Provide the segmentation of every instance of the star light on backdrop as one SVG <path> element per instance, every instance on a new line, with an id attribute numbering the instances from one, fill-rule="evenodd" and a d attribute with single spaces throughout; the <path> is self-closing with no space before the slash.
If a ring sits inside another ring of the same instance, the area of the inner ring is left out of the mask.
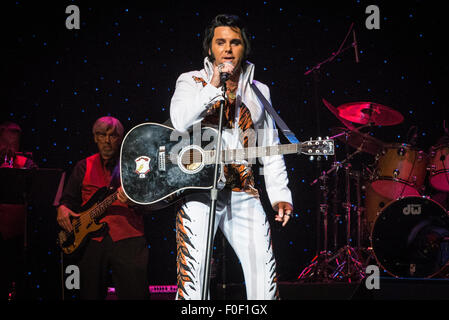
<path id="1" fill-rule="evenodd" d="M 367 1 L 347 1 L 336 3 L 316 2 L 308 4 L 285 1 L 257 1 L 228 4 L 171 1 L 153 6 L 137 3 L 103 5 L 76 0 L 69 2 L 80 7 L 81 25 L 79 30 L 67 30 L 65 24 L 67 3 L 37 3 L 14 1 L 7 4 L 7 13 L 17 19 L 8 28 L 7 56 L 2 61 L 4 76 L 1 120 L 18 122 L 24 131 L 23 151 L 32 151 L 36 162 L 42 167 L 71 169 L 76 162 L 94 152 L 94 144 L 90 134 L 94 119 L 108 114 L 120 119 L 127 130 L 143 122 L 163 122 L 169 118 L 169 106 L 177 78 L 182 72 L 202 68 L 202 36 L 205 25 L 218 13 L 233 12 L 245 18 L 250 28 L 253 52 L 248 59 L 256 65 L 255 78 L 269 85 L 274 107 L 300 139 L 330 135 L 330 129 L 342 125 L 322 104 L 316 106 L 313 79 L 303 75 L 307 70 L 336 51 L 351 23 L 355 22 L 360 63 L 356 65 L 353 50 L 348 50 L 320 70 L 318 86 L 319 98 L 325 98 L 336 106 L 355 101 L 370 101 L 386 105 L 402 113 L 406 121 L 395 127 L 372 127 L 371 135 L 385 142 L 406 142 L 408 129 L 413 125 L 419 128 L 418 146 L 427 151 L 442 134 L 442 119 L 447 119 L 447 91 L 444 87 L 448 68 L 443 59 L 441 31 L 446 28 L 441 15 L 432 5 L 416 0 L 393 5 L 379 1 L 381 19 L 380 30 L 366 30 L 365 25 Z M 316 209 L 315 191 L 309 184 L 317 177 L 316 164 L 301 156 L 286 156 L 290 185 L 294 196 L 295 218 L 284 230 L 273 224 L 273 243 L 281 281 L 293 279 L 314 254 L 316 245 L 315 233 Z M 170 212 L 150 214 L 146 220 L 150 252 L 150 282 L 158 284 L 174 284 L 176 279 L 174 213 Z M 238 269 L 230 267 L 229 281 L 242 281 Z M 337 142 L 337 159 L 344 157 L 345 146 Z M 328 169 L 333 159 L 321 162 Z M 268 203 L 264 202 L 266 211 L 272 213 Z M 321 131 L 317 132 L 317 111 Z M 362 156 L 359 160 L 368 162 L 373 160 Z M 257 184 L 263 189 L 263 178 Z"/>

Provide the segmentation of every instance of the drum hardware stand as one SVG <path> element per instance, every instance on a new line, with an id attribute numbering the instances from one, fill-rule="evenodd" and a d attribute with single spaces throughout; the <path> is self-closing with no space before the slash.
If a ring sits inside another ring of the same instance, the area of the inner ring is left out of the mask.
<path id="1" fill-rule="evenodd" d="M 319 189 L 323 192 L 324 203 L 320 204 L 320 212 L 323 216 L 324 236 L 324 241 L 323 250 L 318 252 L 311 262 L 301 273 L 298 277 L 298 280 L 303 281 L 312 281 L 316 280 L 324 282 L 328 282 L 335 278 L 336 274 L 340 273 L 340 264 L 338 258 L 343 253 L 339 253 L 343 248 L 338 251 L 336 255 L 332 256 L 331 252 L 328 251 L 327 243 L 328 241 L 327 237 L 328 231 L 328 215 L 327 194 L 328 194 L 327 181 L 329 174 L 338 169 L 344 166 L 349 166 L 348 161 L 352 159 L 357 154 L 362 151 L 358 149 L 341 162 L 335 161 L 331 168 L 327 171 L 323 172 L 321 176 L 314 180 L 310 185 L 314 186 L 317 182 L 322 181 L 322 185 Z M 349 183 L 347 180 L 347 188 L 349 188 Z M 349 173 L 347 173 L 347 179 L 349 179 Z M 328 274 L 328 270 L 332 270 L 332 272 Z M 331 266 L 331 263 L 336 264 L 335 266 Z M 350 251 L 355 253 L 353 248 Z M 352 208 L 349 204 L 349 210 Z M 345 132 L 341 134 L 348 134 Z M 348 198 L 347 201 L 349 203 Z"/>
<path id="2" fill-rule="evenodd" d="M 366 247 L 367 248 L 364 247 L 358 248 L 358 255 L 361 261 L 364 271 L 368 265 L 372 265 L 373 264 L 377 265 L 378 263 L 375 256 L 373 248 L 370 246 Z"/>
<path id="3" fill-rule="evenodd" d="M 357 215 L 357 248 L 356 252 L 358 253 L 359 258 L 362 262 L 364 269 L 370 264 L 370 261 L 377 263 L 375 257 L 373 249 L 369 246 L 365 248 L 362 242 L 366 237 L 365 235 L 367 230 L 364 229 L 364 224 L 362 221 L 362 215 L 366 212 L 366 208 L 361 205 L 361 192 L 360 194 L 361 186 L 360 180 L 361 178 L 360 173 L 355 173 L 355 180 L 357 195 L 357 211 L 356 209 Z"/>
<path id="4" fill-rule="evenodd" d="M 338 250 L 338 226 L 341 216 L 339 213 L 339 209 L 338 207 L 339 203 L 338 198 L 338 190 L 339 178 L 338 171 L 335 176 L 333 195 L 332 203 L 334 212 L 333 215 L 333 248 L 335 251 Z M 337 163 L 336 159 L 336 155 L 334 158 L 334 163 L 336 164 Z"/>
<path id="5" fill-rule="evenodd" d="M 345 171 L 346 185 L 346 201 L 343 205 L 346 210 L 346 245 L 340 249 L 332 259 L 335 259 L 337 264 L 337 268 L 331 277 L 336 280 L 346 280 L 349 282 L 362 280 L 365 276 L 365 274 L 363 266 L 359 259 L 355 249 L 350 245 L 351 239 L 351 213 L 350 190 L 350 176 L 351 164 L 347 163 L 344 167 Z"/>
<path id="6" fill-rule="evenodd" d="M 304 73 L 305 76 L 312 74 L 314 89 L 314 97 L 316 108 L 316 117 L 317 131 L 320 132 L 320 120 L 321 118 L 319 113 L 320 107 L 318 96 L 318 84 L 320 80 L 320 71 L 323 65 L 333 61 L 344 52 L 356 45 L 353 42 L 349 47 L 343 48 L 354 26 L 354 23 L 352 23 L 343 41 L 336 52 L 332 52 L 330 57 L 314 66 Z M 318 266 L 324 263 L 324 270 L 328 267 L 328 263 L 327 258 L 329 254 L 327 251 L 327 243 L 325 245 L 326 251 L 319 252 L 320 249 L 310 265 L 302 272 L 298 278 L 302 279 L 309 275 L 316 275 L 316 273 L 312 272 L 312 269 L 322 270 Z M 320 204 L 320 211 L 317 215 L 317 248 L 319 248 L 320 231 L 321 215 L 324 213 L 326 222 L 325 221 L 326 234 L 327 232 L 327 205 Z M 321 173 L 321 164 L 320 157 L 317 158 L 317 171 Z M 324 175 L 328 176 L 326 172 L 318 179 L 321 179 Z M 317 179 L 310 185 L 313 185 L 319 180 Z M 324 236 L 327 241 L 327 234 Z M 331 171 L 335 170 L 335 165 Z"/>
<path id="7" fill-rule="evenodd" d="M 362 248 L 362 241 L 361 243 L 363 237 L 362 230 L 362 213 L 364 209 L 361 204 L 361 196 L 360 191 L 361 183 L 360 185 L 361 173 L 359 172 L 354 172 L 353 176 L 355 177 L 355 183 L 357 199 L 357 211 L 356 209 L 357 215 L 357 244 L 358 248 Z"/>
<path id="8" fill-rule="evenodd" d="M 346 211 L 346 245 L 337 251 L 336 255 L 331 259 L 335 259 L 337 266 L 336 271 L 332 274 L 332 278 L 336 280 L 346 280 L 349 282 L 362 280 L 365 276 L 363 265 L 359 260 L 356 250 L 350 245 L 351 241 L 351 215 L 350 182 L 350 178 L 352 165 L 349 162 L 354 156 L 362 151 L 362 145 L 353 153 L 348 156 L 341 164 L 344 164 L 345 173 L 346 201 L 343 206 Z M 361 242 L 360 234 L 361 224 L 361 203 L 359 190 L 357 189 L 358 210 L 358 224 L 357 245 L 360 246 Z M 347 130 L 343 133 L 346 134 L 346 138 L 348 138 L 348 132 Z M 360 174 L 356 175 L 356 179 L 360 179 Z M 357 181 L 357 188 L 359 187 L 359 181 Z"/>
<path id="9" fill-rule="evenodd" d="M 323 200 L 319 207 L 320 207 L 320 212 L 323 219 L 323 227 L 324 231 L 323 240 L 323 250 L 318 252 L 316 256 L 312 260 L 310 264 L 304 269 L 298 277 L 298 281 L 305 282 L 314 281 L 327 283 L 330 282 L 330 275 L 335 267 L 330 266 L 331 258 L 331 254 L 328 250 L 328 211 L 327 198 L 328 192 L 327 181 L 328 177 L 325 171 L 322 176 L 318 179 L 322 182 L 320 188 L 322 192 L 322 198 Z"/>
<path id="10" fill-rule="evenodd" d="M 324 240 L 325 238 L 324 250 L 320 252 L 318 248 L 318 254 L 313 259 L 311 264 L 302 271 L 298 279 L 302 281 L 315 277 L 319 280 L 329 281 L 327 270 L 330 266 L 329 263 L 336 259 L 328 259 L 330 254 L 327 250 L 327 233 L 328 221 L 327 190 L 327 186 L 324 190 L 320 188 L 324 195 L 324 203 L 320 204 L 319 209 L 319 214 L 317 214 L 317 247 L 319 248 L 320 230 L 319 226 L 321 221 L 320 217 L 324 215 L 324 226 L 325 230 Z M 318 133 L 320 131 L 320 123 L 318 91 L 319 74 L 323 65 L 331 62 L 345 51 L 355 46 L 354 42 L 349 47 L 343 48 L 354 26 L 354 21 L 350 27 L 343 41 L 336 52 L 333 52 L 330 57 L 314 66 L 304 73 L 305 76 L 312 74 L 314 86 L 314 96 L 316 108 L 316 120 Z M 328 174 L 337 169 L 342 164 L 337 162 L 326 172 L 325 172 L 311 184 L 311 186 L 315 185 L 319 180 L 324 181 L 328 176 Z M 317 166 L 318 172 L 321 172 L 321 161 L 317 161 Z"/>

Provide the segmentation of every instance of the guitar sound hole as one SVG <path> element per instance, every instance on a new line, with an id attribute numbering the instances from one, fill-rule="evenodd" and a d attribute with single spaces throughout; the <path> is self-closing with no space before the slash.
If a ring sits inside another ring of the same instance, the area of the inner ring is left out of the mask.
<path id="1" fill-rule="evenodd" d="M 185 170 L 190 171 L 194 171 L 200 168 L 203 162 L 203 158 L 202 154 L 199 150 L 193 149 L 188 149 L 182 154 L 181 159 L 181 164 Z"/>

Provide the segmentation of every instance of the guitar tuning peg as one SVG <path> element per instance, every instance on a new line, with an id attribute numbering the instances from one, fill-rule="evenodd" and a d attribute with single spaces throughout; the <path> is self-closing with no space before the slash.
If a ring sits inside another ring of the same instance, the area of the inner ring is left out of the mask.
<path id="1" fill-rule="evenodd" d="M 314 159 L 314 156 L 310 156 L 309 159 L 311 161 L 315 160 Z"/>
<path id="2" fill-rule="evenodd" d="M 323 139 L 320 137 L 318 137 L 318 140 L 321 141 Z"/>
<path id="3" fill-rule="evenodd" d="M 329 140 L 329 136 L 326 136 L 326 140 Z"/>

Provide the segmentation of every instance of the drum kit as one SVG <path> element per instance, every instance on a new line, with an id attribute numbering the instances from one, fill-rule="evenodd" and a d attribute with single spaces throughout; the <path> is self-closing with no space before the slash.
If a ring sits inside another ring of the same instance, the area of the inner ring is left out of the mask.
<path id="1" fill-rule="evenodd" d="M 323 99 L 324 105 L 346 126 L 331 129 L 332 139 L 342 142 L 346 147 L 346 158 L 342 161 L 335 161 L 329 170 L 322 173 L 311 185 L 320 184 L 321 202 L 319 207 L 324 231 L 322 250 L 318 252 L 310 264 L 300 273 L 298 280 L 304 282 L 359 281 L 366 277 L 365 270 L 368 265 L 376 263 L 385 274 L 393 277 L 430 278 L 445 278 L 449 276 L 449 214 L 446 208 L 426 194 L 427 183 L 434 192 L 449 193 L 449 144 L 445 143 L 433 146 L 426 152 L 417 148 L 414 142 L 404 143 L 386 143 L 362 131 L 375 127 L 393 126 L 402 123 L 404 118 L 399 112 L 389 107 L 369 102 L 356 102 L 344 104 L 336 108 Z M 338 226 L 341 208 L 343 208 L 346 222 L 345 229 L 346 238 L 343 247 L 338 244 Z M 334 208 L 333 221 L 333 243 L 335 254 L 328 250 L 329 207 Z M 354 158 L 356 154 L 367 155 L 375 160 L 370 164 L 361 163 L 362 170 L 353 170 Z M 334 205 L 330 206 L 331 199 L 329 192 L 331 179 L 337 180 L 340 168 L 344 171 L 343 183 L 334 182 L 332 190 L 334 197 Z M 337 194 L 338 188 L 343 189 L 344 199 L 340 207 Z M 356 151 L 349 155 L 348 146 L 353 147 Z M 356 216 L 356 223 L 351 221 L 352 215 Z M 356 128 L 353 123 L 362 125 Z"/>

